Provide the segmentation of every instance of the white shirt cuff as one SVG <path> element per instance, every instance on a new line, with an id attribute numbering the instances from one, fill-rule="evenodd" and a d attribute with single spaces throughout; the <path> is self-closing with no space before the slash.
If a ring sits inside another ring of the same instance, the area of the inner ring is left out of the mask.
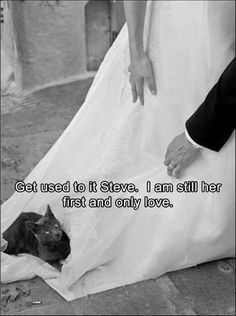
<path id="1" fill-rule="evenodd" d="M 196 143 L 190 136 L 186 128 L 185 129 L 185 135 L 188 141 L 192 144 L 194 148 L 204 148 L 204 147 Z"/>

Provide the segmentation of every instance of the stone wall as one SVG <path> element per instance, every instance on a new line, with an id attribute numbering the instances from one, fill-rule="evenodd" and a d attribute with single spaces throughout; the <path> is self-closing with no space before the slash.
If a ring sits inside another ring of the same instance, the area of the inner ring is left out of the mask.
<path id="1" fill-rule="evenodd" d="M 41 1 L 42 0 L 33 1 L 27 0 L 23 1 L 19 0 L 17 1 L 10 1 L 15 41 L 17 53 L 17 62 L 14 68 L 19 85 L 23 91 L 29 91 L 36 90 L 41 87 L 54 84 L 57 82 L 62 82 L 81 75 L 88 75 L 87 66 L 86 43 L 85 6 L 89 1 L 78 1 L 61 0 Z M 113 10 L 111 15 L 114 21 L 111 24 L 113 29 L 120 30 L 125 20 L 124 15 L 122 1 L 111 1 L 110 3 Z M 111 29 L 112 35 L 114 33 Z"/>
<path id="2" fill-rule="evenodd" d="M 13 1 L 12 5 L 13 23 L 16 34 L 16 38 L 19 62 L 22 69 L 22 85 L 23 89 L 29 89 L 71 76 L 85 72 L 85 48 L 83 44 L 85 42 L 83 29 L 84 25 L 83 2 L 79 1 L 62 1 L 58 4 L 47 5 L 42 1 Z"/>

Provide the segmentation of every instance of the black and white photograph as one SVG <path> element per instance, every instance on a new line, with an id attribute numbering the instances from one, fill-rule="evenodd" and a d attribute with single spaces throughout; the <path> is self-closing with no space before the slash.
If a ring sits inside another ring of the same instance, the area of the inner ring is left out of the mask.
<path id="1" fill-rule="evenodd" d="M 1 0 L 1 315 L 235 315 L 235 151 L 236 101 L 235 19 L 235 0 Z"/>

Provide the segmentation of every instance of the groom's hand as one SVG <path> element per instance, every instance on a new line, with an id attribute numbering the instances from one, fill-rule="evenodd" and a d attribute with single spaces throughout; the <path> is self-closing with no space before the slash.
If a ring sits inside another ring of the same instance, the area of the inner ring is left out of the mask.
<path id="1" fill-rule="evenodd" d="M 193 162 L 197 157 L 201 149 L 197 148 L 193 147 L 193 146 L 187 139 L 184 132 L 173 139 L 172 141 L 169 145 L 166 152 L 165 161 L 164 163 L 167 167 L 167 172 L 169 176 L 172 176 L 178 178 L 183 170 Z"/>

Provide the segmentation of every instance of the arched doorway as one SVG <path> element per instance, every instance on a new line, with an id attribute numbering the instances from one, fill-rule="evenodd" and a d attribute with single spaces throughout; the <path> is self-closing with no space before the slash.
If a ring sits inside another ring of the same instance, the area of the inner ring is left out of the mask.
<path id="1" fill-rule="evenodd" d="M 85 7 L 85 27 L 86 41 L 87 63 L 87 70 L 97 70 L 103 60 L 106 53 L 111 45 L 111 6 L 110 1 L 106 0 L 105 1 L 95 0 L 90 0 Z"/>

